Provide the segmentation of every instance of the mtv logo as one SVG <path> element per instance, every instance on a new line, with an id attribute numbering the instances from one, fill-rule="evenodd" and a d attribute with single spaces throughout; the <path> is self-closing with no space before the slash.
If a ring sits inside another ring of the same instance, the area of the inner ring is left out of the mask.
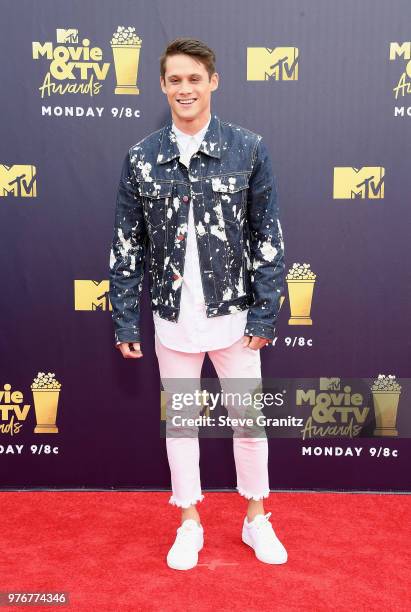
<path id="1" fill-rule="evenodd" d="M 36 167 L 32 165 L 13 165 L 9 166 L 0 164 L 0 196 L 6 197 L 10 196 L 19 197 L 37 197 L 36 180 Z"/>
<path id="2" fill-rule="evenodd" d="M 74 283 L 75 305 L 75 310 L 79 310 L 94 311 L 98 310 L 102 311 L 109 310 L 113 310 L 109 298 L 109 281 L 75 280 Z"/>
<path id="3" fill-rule="evenodd" d="M 384 199 L 384 187 L 385 169 L 382 167 L 364 167 L 360 168 L 348 167 L 334 167 L 333 194 L 334 199 Z"/>
<path id="4" fill-rule="evenodd" d="M 333 378 L 329 378 L 321 377 L 320 380 L 320 391 L 336 390 L 340 390 L 341 379 L 338 377 Z"/>
<path id="5" fill-rule="evenodd" d="M 56 39 L 57 43 L 63 44 L 74 43 L 78 43 L 78 29 L 70 28 L 72 29 L 61 29 L 57 28 L 56 31 Z"/>
<path id="6" fill-rule="evenodd" d="M 274 48 L 252 47 L 247 47 L 247 81 L 254 81 L 278 80 L 287 81 L 293 81 L 298 80 L 298 68 L 299 50 L 295 47 L 278 47 Z"/>

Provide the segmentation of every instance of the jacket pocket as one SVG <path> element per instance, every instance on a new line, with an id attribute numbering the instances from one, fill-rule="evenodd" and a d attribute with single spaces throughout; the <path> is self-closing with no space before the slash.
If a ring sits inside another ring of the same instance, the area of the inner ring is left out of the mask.
<path id="1" fill-rule="evenodd" d="M 248 178 L 246 173 L 241 174 L 229 174 L 212 177 L 211 181 L 214 201 L 217 211 L 221 208 L 221 214 L 224 220 L 230 223 L 240 224 L 245 214 L 248 185 Z"/>
<path id="2" fill-rule="evenodd" d="M 143 204 L 144 217 L 148 225 L 153 229 L 165 224 L 166 218 L 166 212 L 172 193 L 172 181 L 160 181 L 154 180 L 152 181 L 140 181 L 139 184 L 140 194 L 142 198 Z"/>

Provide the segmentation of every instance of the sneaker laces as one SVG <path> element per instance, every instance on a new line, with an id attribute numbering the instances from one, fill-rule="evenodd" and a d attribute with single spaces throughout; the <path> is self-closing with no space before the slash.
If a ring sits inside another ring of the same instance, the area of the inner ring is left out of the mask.
<path id="1" fill-rule="evenodd" d="M 180 545 L 181 544 L 189 544 L 194 536 L 195 536 L 196 531 L 195 527 L 183 525 L 182 525 L 177 528 L 177 539 Z"/>
<path id="2" fill-rule="evenodd" d="M 255 520 L 255 525 L 258 530 L 267 534 L 269 533 L 275 536 L 275 534 L 271 523 L 269 519 L 272 513 L 268 512 L 267 514 L 263 515 L 258 515 Z"/>

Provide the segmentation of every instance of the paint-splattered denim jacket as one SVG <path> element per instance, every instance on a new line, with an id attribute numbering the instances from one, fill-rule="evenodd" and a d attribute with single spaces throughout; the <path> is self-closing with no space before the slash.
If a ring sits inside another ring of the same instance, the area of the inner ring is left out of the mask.
<path id="1" fill-rule="evenodd" d="M 141 342 L 140 305 L 145 258 L 148 265 L 151 307 L 161 317 L 170 321 L 178 322 L 185 258 L 189 204 L 192 200 L 202 284 L 208 317 L 221 316 L 249 308 L 244 334 L 272 339 L 284 285 L 284 246 L 277 199 L 277 187 L 268 150 L 260 135 L 212 115 L 208 129 L 198 150 L 192 157 L 188 169 L 179 160 L 179 151 L 171 123 L 151 134 L 130 148 L 124 160 L 116 202 L 114 234 L 110 254 L 110 297 L 116 342 Z"/>

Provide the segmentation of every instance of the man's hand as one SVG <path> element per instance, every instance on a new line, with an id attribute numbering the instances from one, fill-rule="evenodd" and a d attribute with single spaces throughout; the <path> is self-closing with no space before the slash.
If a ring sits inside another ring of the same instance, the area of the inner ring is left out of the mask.
<path id="1" fill-rule="evenodd" d="M 243 344 L 242 342 L 243 347 L 248 347 L 252 349 L 257 350 L 267 345 L 272 343 L 272 341 L 266 338 L 257 336 L 252 336 L 244 335 L 243 338 Z"/>
<path id="2" fill-rule="evenodd" d="M 131 343 L 124 342 L 118 345 L 117 346 L 117 347 L 121 352 L 124 358 L 138 358 L 143 357 L 143 353 L 141 352 L 140 343 L 135 342 Z M 135 350 L 130 350 L 132 349 L 129 347 L 131 347 Z"/>

